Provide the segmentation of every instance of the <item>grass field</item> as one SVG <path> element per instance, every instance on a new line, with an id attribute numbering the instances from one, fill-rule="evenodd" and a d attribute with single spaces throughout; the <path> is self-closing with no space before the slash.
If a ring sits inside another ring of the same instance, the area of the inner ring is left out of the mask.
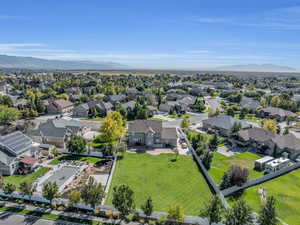
<path id="1" fill-rule="evenodd" d="M 117 185 L 123 184 L 127 184 L 134 190 L 136 207 L 139 208 L 145 201 L 150 195 L 154 203 L 154 210 L 159 211 L 166 211 L 169 205 L 178 204 L 182 206 L 186 215 L 198 215 L 200 209 L 203 205 L 211 196 L 210 190 L 206 182 L 198 169 L 196 164 L 190 156 L 178 156 L 178 160 L 174 162 L 175 154 L 165 154 L 157 155 L 143 154 L 125 153 L 124 158 L 119 160 L 113 178 L 106 203 L 110 205 L 112 200 L 112 188 Z"/>
<path id="2" fill-rule="evenodd" d="M 98 117 L 99 118 L 85 118 L 79 119 L 83 121 L 96 122 L 104 122 L 102 121 L 106 118 L 102 118 Z"/>
<path id="3" fill-rule="evenodd" d="M 24 176 L 14 176 L 16 175 L 10 176 L 4 176 L 4 182 L 10 183 L 16 185 L 17 190 L 19 190 L 19 187 L 22 182 L 30 180 L 30 181 L 34 181 L 38 179 L 40 177 L 47 173 L 50 169 L 51 168 L 42 167 L 40 168 L 34 172 L 28 175 Z"/>
<path id="4" fill-rule="evenodd" d="M 101 159 L 97 157 L 87 156 L 82 156 L 69 154 L 65 154 L 61 156 L 52 160 L 49 164 L 51 165 L 55 165 L 59 164 L 63 161 L 68 160 L 78 161 L 85 162 L 93 163 L 97 163 L 101 161 Z"/>
<path id="5" fill-rule="evenodd" d="M 237 154 L 231 157 L 228 157 L 221 154 L 215 151 L 211 167 L 212 168 L 208 171 L 213 180 L 218 184 L 220 184 L 222 178 L 225 172 L 233 165 L 241 166 L 243 168 L 247 168 L 249 171 L 249 179 L 257 178 L 263 175 L 263 172 L 259 172 L 254 170 L 254 161 L 260 158 L 260 157 L 254 154 L 248 152 Z"/>
<path id="6" fill-rule="evenodd" d="M 262 186 L 265 190 L 267 196 L 271 196 L 271 195 L 275 197 L 277 201 L 277 205 L 276 205 L 278 213 L 278 217 L 282 220 L 290 225 L 300 225 L 300 170 L 297 170 L 288 174 L 275 179 L 271 181 L 265 183 L 261 185 L 255 186 L 248 189 L 244 192 L 242 196 L 252 208 L 254 210 L 257 212 L 259 211 L 261 201 L 258 193 L 258 189 Z M 234 200 L 231 196 L 228 199 L 230 204 Z"/>

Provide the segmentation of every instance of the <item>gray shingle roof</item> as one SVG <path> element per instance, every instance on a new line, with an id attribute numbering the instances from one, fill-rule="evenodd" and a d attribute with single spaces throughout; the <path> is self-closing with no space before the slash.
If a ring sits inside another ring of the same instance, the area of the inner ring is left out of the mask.
<path id="1" fill-rule="evenodd" d="M 249 128 L 250 126 L 249 124 L 244 121 L 237 119 L 227 115 L 220 115 L 213 117 L 203 121 L 203 123 L 209 124 L 211 127 L 215 127 L 228 130 L 232 128 L 235 123 L 240 123 L 242 128 Z"/>
<path id="2" fill-rule="evenodd" d="M 268 108 L 264 108 L 260 110 L 262 111 L 269 114 L 274 116 L 279 115 L 277 116 L 283 117 L 290 116 L 295 117 L 298 115 L 290 111 L 285 110 L 280 108 L 274 107 L 266 107 Z"/>
<path id="3" fill-rule="evenodd" d="M 162 121 L 150 120 L 137 120 L 128 125 L 128 131 L 131 132 L 139 132 L 143 133 L 146 132 L 153 131 L 156 133 L 161 133 L 162 131 Z"/>

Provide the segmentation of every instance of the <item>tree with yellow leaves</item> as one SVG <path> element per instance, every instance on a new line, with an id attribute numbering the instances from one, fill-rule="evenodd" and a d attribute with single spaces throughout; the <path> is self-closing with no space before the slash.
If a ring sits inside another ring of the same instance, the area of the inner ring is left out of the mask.
<path id="1" fill-rule="evenodd" d="M 103 124 L 100 130 L 101 130 L 102 135 L 101 136 L 101 140 L 104 142 L 110 142 L 118 140 L 124 135 L 125 129 L 125 123 L 122 116 L 119 112 L 109 112 L 103 122 Z"/>
<path id="2" fill-rule="evenodd" d="M 190 124 L 190 122 L 189 118 L 184 118 L 181 123 L 181 127 L 184 128 L 188 128 Z"/>
<path id="3" fill-rule="evenodd" d="M 265 129 L 272 131 L 274 133 L 278 133 L 278 125 L 276 120 L 275 120 L 269 119 L 271 120 L 264 120 L 263 122 L 263 126 L 261 126 Z"/>
<path id="4" fill-rule="evenodd" d="M 281 98 L 278 96 L 273 96 L 270 102 L 271 106 L 276 107 L 278 107 L 279 106 L 281 102 Z"/>

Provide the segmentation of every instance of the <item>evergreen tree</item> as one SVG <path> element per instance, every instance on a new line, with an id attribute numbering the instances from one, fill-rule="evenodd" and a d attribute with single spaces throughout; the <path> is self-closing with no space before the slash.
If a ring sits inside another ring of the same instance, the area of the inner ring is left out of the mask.
<path id="1" fill-rule="evenodd" d="M 205 217 L 209 220 L 209 224 L 215 223 L 219 223 L 222 219 L 222 214 L 224 210 L 224 208 L 220 199 L 217 195 L 214 195 L 207 204 L 205 204 L 204 208 L 200 211 L 200 215 L 201 217 Z"/>
<path id="2" fill-rule="evenodd" d="M 233 206 L 225 211 L 225 225 L 253 225 L 254 218 L 253 217 L 252 213 L 253 213 L 250 207 L 251 206 L 248 206 L 244 200 L 237 200 L 239 201 L 235 202 Z"/>
<path id="3" fill-rule="evenodd" d="M 276 201 L 274 197 L 272 196 L 268 196 L 265 203 L 263 204 L 259 213 L 258 222 L 259 225 L 275 225 L 279 224 L 279 222 L 277 218 L 276 207 L 275 208 Z"/>

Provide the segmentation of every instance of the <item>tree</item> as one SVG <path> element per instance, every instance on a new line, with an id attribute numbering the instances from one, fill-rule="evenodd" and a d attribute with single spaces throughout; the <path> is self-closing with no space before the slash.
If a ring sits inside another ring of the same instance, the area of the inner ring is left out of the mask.
<path id="1" fill-rule="evenodd" d="M 275 208 L 276 201 L 274 197 L 272 196 L 268 196 L 265 203 L 264 202 L 259 213 L 258 222 L 259 225 L 275 225 L 279 224 L 279 222 L 277 218 L 276 207 Z"/>
<path id="2" fill-rule="evenodd" d="M 72 190 L 68 195 L 69 200 L 71 208 L 72 207 L 73 207 L 80 202 L 81 198 L 81 196 L 80 192 L 76 190 Z"/>
<path id="3" fill-rule="evenodd" d="M 4 185 L 4 180 L 3 176 L 0 176 L 0 189 L 2 189 Z"/>
<path id="4" fill-rule="evenodd" d="M 101 183 L 97 183 L 93 177 L 90 177 L 87 183 L 83 185 L 80 191 L 81 197 L 85 203 L 90 205 L 93 209 L 97 204 L 101 204 L 103 197 L 104 199 L 105 193 L 103 187 Z"/>
<path id="5" fill-rule="evenodd" d="M 67 145 L 68 148 L 70 152 L 77 153 L 81 153 L 86 152 L 87 148 L 86 147 L 87 143 L 85 139 L 83 137 L 74 135 L 72 135 Z"/>
<path id="6" fill-rule="evenodd" d="M 271 106 L 276 107 L 277 107 L 281 104 L 281 100 L 279 96 L 274 96 L 272 97 L 270 102 Z"/>
<path id="7" fill-rule="evenodd" d="M 170 206 L 169 206 L 168 210 L 168 214 L 167 219 L 172 221 L 175 224 L 179 224 L 185 221 L 183 220 L 185 219 L 182 207 L 179 205 L 172 205 Z"/>
<path id="8" fill-rule="evenodd" d="M 252 225 L 254 220 L 252 215 L 252 211 L 250 207 L 248 206 L 244 200 L 237 200 L 239 201 L 235 202 L 233 206 L 225 211 L 225 225 Z"/>
<path id="9" fill-rule="evenodd" d="M 122 214 L 122 216 L 128 215 L 134 208 L 134 192 L 128 185 L 122 184 L 118 186 L 115 186 L 113 189 L 113 196 L 112 203 L 117 210 Z"/>
<path id="10" fill-rule="evenodd" d="M 148 217 L 151 216 L 151 215 L 153 211 L 153 202 L 151 198 L 152 197 L 148 197 L 148 198 L 144 204 L 144 205 L 141 206 L 141 208 L 146 216 Z"/>
<path id="11" fill-rule="evenodd" d="M 213 157 L 213 152 L 207 151 L 208 150 L 204 151 L 202 155 L 200 157 L 203 163 L 203 164 L 208 171 L 210 168 Z"/>
<path id="12" fill-rule="evenodd" d="M 36 185 L 34 185 L 33 181 L 28 180 L 26 181 L 25 179 L 25 181 L 21 183 L 19 189 L 20 187 L 20 193 L 24 195 L 28 195 L 29 196 L 29 200 L 31 200 L 31 196 L 32 196 L 36 188 Z"/>
<path id="13" fill-rule="evenodd" d="M 287 127 L 285 127 L 283 134 L 284 135 L 290 134 L 289 133 L 289 128 Z"/>
<path id="14" fill-rule="evenodd" d="M 210 138 L 209 144 L 209 148 L 214 151 L 217 149 L 218 145 L 218 138 L 216 134 L 215 133 L 211 139 Z"/>
<path id="15" fill-rule="evenodd" d="M 48 200 L 50 201 L 50 205 L 52 205 L 52 203 L 53 199 L 59 197 L 58 188 L 57 184 L 56 183 L 56 182 L 50 182 L 46 183 L 43 187 L 42 192 L 42 196 Z"/>
<path id="16" fill-rule="evenodd" d="M 122 115 L 118 112 L 110 112 L 106 117 L 103 122 L 101 129 L 101 134 L 102 132 L 101 139 L 104 142 L 110 142 L 118 140 L 124 135 L 125 130 L 125 126 Z"/>
<path id="17" fill-rule="evenodd" d="M 52 150 L 52 152 L 53 156 L 57 157 L 60 153 L 58 149 L 59 148 L 54 147 Z"/>
<path id="18" fill-rule="evenodd" d="M 240 122 L 234 122 L 233 126 L 231 128 L 231 133 L 234 134 L 238 132 L 238 130 L 239 132 L 242 126 Z"/>
<path id="19" fill-rule="evenodd" d="M 240 186 L 247 182 L 249 173 L 247 168 L 242 168 L 239 166 L 231 166 L 231 168 L 225 173 L 224 174 L 220 185 L 220 189 L 222 190 L 230 187 L 236 185 Z"/>
<path id="20" fill-rule="evenodd" d="M 19 110 L 5 106 L 0 105 L 0 125 L 6 125 L 10 123 L 19 119 L 21 115 L 19 111 Z"/>
<path id="21" fill-rule="evenodd" d="M 7 184 L 4 184 L 3 188 L 2 188 L 4 193 L 7 195 L 11 195 L 16 189 L 16 186 L 15 185 L 10 183 L 5 183 Z"/>
<path id="22" fill-rule="evenodd" d="M 263 126 L 261 126 L 265 129 L 272 131 L 274 133 L 278 133 L 278 125 L 276 121 L 277 120 L 268 119 L 270 120 L 264 120 L 263 122 Z"/>
<path id="23" fill-rule="evenodd" d="M 174 148 L 173 151 L 175 153 L 176 157 L 175 156 L 175 161 L 177 161 L 179 153 L 179 152 L 178 148 Z"/>
<path id="24" fill-rule="evenodd" d="M 224 210 L 224 208 L 220 199 L 217 195 L 214 195 L 207 204 L 206 203 L 204 207 L 200 212 L 200 216 L 208 218 L 209 222 L 209 224 L 215 223 L 219 223 L 222 219 L 222 214 Z"/>
<path id="25" fill-rule="evenodd" d="M 181 123 L 181 127 L 184 128 L 188 128 L 190 126 L 190 122 L 189 118 L 184 118 Z"/>

